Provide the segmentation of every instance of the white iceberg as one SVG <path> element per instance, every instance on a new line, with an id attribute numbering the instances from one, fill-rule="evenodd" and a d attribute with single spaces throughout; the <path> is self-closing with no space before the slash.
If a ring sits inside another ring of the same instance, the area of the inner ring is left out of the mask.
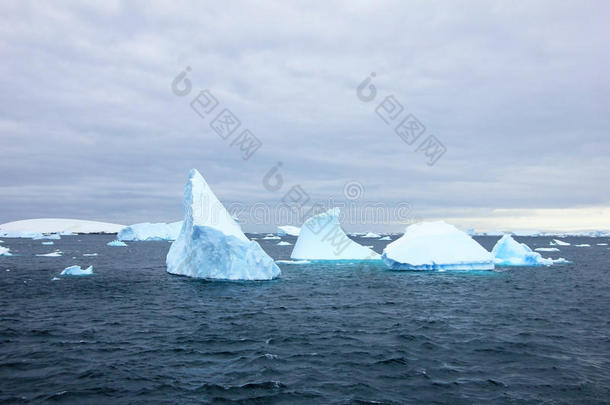
<path id="1" fill-rule="evenodd" d="M 123 225 L 94 221 L 58 218 L 43 218 L 37 219 L 22 220 L 6 223 L 0 225 L 0 235 L 4 231 L 22 235 L 27 234 L 56 233 L 64 234 L 81 233 L 117 233 L 125 226 Z M 13 237 L 29 237 L 27 236 L 10 236 Z"/>
<path id="2" fill-rule="evenodd" d="M 117 240 L 113 240 L 113 241 L 107 243 L 107 246 L 122 247 L 128 246 L 127 245 L 127 244 L 121 241 Z"/>
<path id="3" fill-rule="evenodd" d="M 511 266 L 537 266 L 544 265 L 548 266 L 552 264 L 554 260 L 544 258 L 538 253 L 531 250 L 526 244 L 515 241 L 510 235 L 506 234 L 497 242 L 492 250 L 492 254 L 494 255 L 496 265 Z"/>
<path id="4" fill-rule="evenodd" d="M 286 241 L 282 241 L 278 243 L 277 242 L 277 246 L 291 246 L 292 244 Z"/>
<path id="5" fill-rule="evenodd" d="M 93 275 L 93 266 L 89 266 L 88 268 L 84 269 L 77 265 L 73 265 L 73 266 L 68 267 L 63 270 L 60 275 L 69 276 L 78 276 Z"/>
<path id="6" fill-rule="evenodd" d="M 56 233 L 57 234 L 43 234 L 37 235 L 31 239 L 35 240 L 46 239 L 53 240 L 57 240 L 61 239 L 60 235 Z"/>
<path id="7" fill-rule="evenodd" d="M 552 243 L 551 241 L 550 244 L 551 246 L 555 245 L 562 246 L 570 246 L 570 243 L 562 241 L 557 239 L 553 239 Z"/>
<path id="8" fill-rule="evenodd" d="M 83 256 L 98 256 L 98 253 L 84 253 Z"/>
<path id="9" fill-rule="evenodd" d="M 9 230 L 1 230 L 0 228 L 0 236 L 10 238 L 24 238 L 41 239 L 43 238 L 43 234 L 38 232 L 27 231 Z"/>
<path id="10" fill-rule="evenodd" d="M 47 242 L 42 242 L 42 245 L 54 245 L 54 242 L 52 241 L 45 241 Z"/>
<path id="11" fill-rule="evenodd" d="M 533 249 L 536 251 L 547 252 L 556 252 L 561 251 L 557 248 L 553 248 L 555 247 L 548 248 L 540 247 L 541 248 L 537 248 Z"/>
<path id="12" fill-rule="evenodd" d="M 62 256 L 62 252 L 60 251 L 57 251 L 53 252 L 45 254 L 38 254 L 35 256 L 44 257 L 60 257 Z"/>
<path id="13" fill-rule="evenodd" d="M 276 263 L 283 264 L 310 264 L 311 262 L 307 260 L 276 260 Z"/>
<path id="14" fill-rule="evenodd" d="M 379 241 L 387 241 L 391 240 L 390 236 L 386 236 L 379 238 Z"/>
<path id="15" fill-rule="evenodd" d="M 11 252 L 10 254 L 10 249 L 2 246 L 0 246 L 0 256 L 12 256 Z"/>
<path id="16" fill-rule="evenodd" d="M 609 244 L 605 243 L 598 243 L 595 245 L 600 246 L 606 246 Z"/>
<path id="17" fill-rule="evenodd" d="M 591 247 L 591 245 L 589 244 L 577 244 L 573 246 L 577 247 Z"/>
<path id="18" fill-rule="evenodd" d="M 339 223 L 340 208 L 333 208 L 324 213 L 316 215 L 308 219 L 304 224 L 291 254 L 291 259 L 305 260 L 380 260 L 380 255 L 370 249 L 363 246 L 350 239 L 344 232 Z"/>
<path id="19" fill-rule="evenodd" d="M 406 269 L 411 270 L 490 270 L 494 269 L 494 256 L 466 233 L 443 221 L 436 222 L 424 222 L 411 225 L 407 227 L 403 236 L 389 244 L 384 250 L 382 257 L 384 261 L 390 268 L 400 270 Z"/>
<path id="20" fill-rule="evenodd" d="M 295 226 L 285 225 L 283 226 L 278 226 L 277 231 L 277 235 L 282 236 L 287 236 L 285 235 L 292 236 L 299 236 L 300 232 L 300 228 Z"/>
<path id="21" fill-rule="evenodd" d="M 368 232 L 360 237 L 365 238 L 379 238 L 382 237 L 378 234 L 372 232 Z"/>
<path id="22" fill-rule="evenodd" d="M 280 276 L 280 269 L 275 263 L 263 250 L 257 242 L 248 240 L 240 227 L 222 205 L 199 172 L 192 168 L 185 188 L 183 205 L 185 213 L 184 222 L 178 238 L 172 243 L 166 259 L 168 273 L 198 278 L 224 280 L 269 280 Z"/>
<path id="23" fill-rule="evenodd" d="M 179 235 L 182 225 L 182 221 L 170 223 L 144 223 L 134 224 L 121 229 L 117 236 L 117 240 L 128 241 L 142 241 L 165 240 L 175 240 Z"/>
<path id="24" fill-rule="evenodd" d="M 262 238 L 264 240 L 277 240 L 281 239 L 281 237 L 273 235 L 268 235 Z"/>

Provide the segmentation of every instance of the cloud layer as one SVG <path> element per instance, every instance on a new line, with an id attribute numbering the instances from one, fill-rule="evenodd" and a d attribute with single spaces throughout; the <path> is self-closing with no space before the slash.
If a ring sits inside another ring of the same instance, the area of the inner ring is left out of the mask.
<path id="1" fill-rule="evenodd" d="M 523 228 L 525 223 L 497 214 L 499 208 L 527 212 L 531 227 L 549 227 L 548 218 L 553 209 L 580 209 L 594 216 L 610 205 L 608 168 L 610 161 L 610 55 L 608 49 L 610 3 L 538 1 L 515 5 L 499 2 L 387 2 L 333 1 L 305 7 L 293 2 L 105 2 L 94 3 L 5 1 L 0 6 L 0 106 L 0 222 L 36 217 L 75 217 L 126 223 L 180 219 L 182 187 L 191 166 L 199 169 L 222 201 L 277 204 L 292 185 L 301 185 L 313 199 L 343 198 L 344 184 L 354 180 L 364 187 L 362 200 L 393 205 L 407 201 L 421 218 L 452 218 L 465 224 L 471 219 L 479 227 Z M 247 162 L 230 140 L 222 140 L 188 105 L 200 89 L 207 89 L 264 143 Z M 425 155 L 403 141 L 374 113 L 377 104 L 391 94 L 446 146 L 447 151 L 434 166 L 427 166 Z M 356 95 L 356 86 L 373 71 L 378 95 L 376 101 L 364 104 Z M 193 93 L 181 98 L 171 92 L 171 82 L 189 65 Z M 279 161 L 285 186 L 272 193 L 263 186 L 262 177 Z M 272 229 L 271 225 L 249 224 L 246 229 Z M 401 229 L 396 223 L 379 229 Z"/>

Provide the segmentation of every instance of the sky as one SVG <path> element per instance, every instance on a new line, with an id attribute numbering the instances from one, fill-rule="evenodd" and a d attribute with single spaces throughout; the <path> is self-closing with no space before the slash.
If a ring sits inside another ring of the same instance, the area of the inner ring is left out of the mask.
<path id="1" fill-rule="evenodd" d="M 344 213 L 376 207 L 370 218 L 345 216 L 343 223 L 347 231 L 401 231 L 409 222 L 444 219 L 463 228 L 516 230 L 527 229 L 556 230 L 610 229 L 610 24 L 610 1 L 454 1 L 328 1 L 306 4 L 290 1 L 232 1 L 214 2 L 155 1 L 44 2 L 4 0 L 0 6 L 0 223 L 22 219 L 50 217 L 90 219 L 124 224 L 181 220 L 183 188 L 190 168 L 198 168 L 223 204 L 236 208 L 246 231 L 265 231 L 283 223 L 302 224 L 302 213 L 287 219 L 276 214 L 296 188 L 312 202 L 345 206 Z M 211 123 L 227 108 L 241 124 L 232 134 Z M 415 117 L 421 130 L 402 138 L 394 130 L 407 117 Z M 261 143 L 259 148 L 244 149 L 246 139 L 246 128 Z M 200 94 L 212 95 L 209 114 L 192 106 L 205 106 Z"/>

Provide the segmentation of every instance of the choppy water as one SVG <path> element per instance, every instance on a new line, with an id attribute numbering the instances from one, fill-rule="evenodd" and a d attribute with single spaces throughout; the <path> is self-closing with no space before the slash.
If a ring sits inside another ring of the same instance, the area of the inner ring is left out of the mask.
<path id="1" fill-rule="evenodd" d="M 502 268 L 495 272 L 441 273 L 392 272 L 379 265 L 281 265 L 283 278 L 269 282 L 241 283 L 200 281 L 166 274 L 164 261 L 169 242 L 131 242 L 127 248 L 105 246 L 110 236 L 66 236 L 52 246 L 42 246 L 40 241 L 7 239 L 2 244 L 21 256 L 0 257 L 0 400 L 7 402 L 130 403 L 204 403 L 225 400 L 266 403 L 390 403 L 571 402 L 602 403 L 610 400 L 610 248 L 594 245 L 608 239 L 566 238 L 573 243 L 591 243 L 591 248 L 560 247 L 561 253 L 543 252 L 544 257 L 565 257 L 574 263 L 546 268 Z M 64 267 L 74 264 L 94 266 L 96 276 L 51 281 Z M 278 240 L 258 241 L 276 259 L 287 259 L 292 247 L 275 246 Z M 533 247 L 548 246 L 549 238 L 517 238 Z M 380 250 L 387 242 L 362 238 L 361 242 Z M 36 257 L 56 249 L 64 251 L 63 257 Z M 488 250 L 498 238 L 477 238 Z M 83 258 L 82 254 L 96 252 L 100 256 Z"/>

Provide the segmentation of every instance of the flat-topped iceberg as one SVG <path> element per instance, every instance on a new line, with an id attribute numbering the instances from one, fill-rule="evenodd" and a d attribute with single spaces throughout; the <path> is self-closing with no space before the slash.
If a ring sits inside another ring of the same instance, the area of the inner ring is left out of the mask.
<path id="1" fill-rule="evenodd" d="M 285 225 L 283 226 L 278 226 L 277 231 L 277 235 L 282 236 L 287 236 L 285 235 L 292 236 L 299 236 L 300 232 L 300 228 L 295 226 Z"/>
<path id="2" fill-rule="evenodd" d="M 175 240 L 179 235 L 182 225 L 182 221 L 170 223 L 144 223 L 134 224 L 121 229 L 117 236 L 117 240 L 128 241 L 143 241 L 166 240 Z"/>
<path id="3" fill-rule="evenodd" d="M 13 232 L 16 234 L 22 234 L 59 233 L 63 235 L 70 235 L 76 233 L 118 233 L 125 225 L 102 222 L 76 219 L 54 218 L 41 218 L 39 219 L 33 219 L 23 220 L 6 223 L 0 225 L 0 234 L 4 231 Z M 12 236 L 15 237 L 28 237 L 26 236 Z"/>
<path id="4" fill-rule="evenodd" d="M 466 233 L 443 221 L 424 222 L 411 225 L 407 227 L 403 236 L 391 243 L 384 249 L 382 257 L 384 261 L 390 268 L 400 270 L 489 270 L 494 269 L 494 259 L 491 253 L 484 248 Z"/>
<path id="5" fill-rule="evenodd" d="M 66 268 L 62 271 L 60 275 L 67 276 L 80 276 L 93 275 L 93 266 L 89 266 L 88 268 L 84 269 L 77 265 L 73 265 Z"/>
<path id="6" fill-rule="evenodd" d="M 301 228 L 300 234 L 291 253 L 291 259 L 301 260 L 379 260 L 380 256 L 376 252 L 357 243 L 349 238 L 342 229 L 339 223 L 340 208 L 334 208 L 325 212 L 314 216 L 308 219 Z"/>
<path id="7" fill-rule="evenodd" d="M 166 259 L 168 273 L 198 278 L 221 280 L 267 280 L 279 277 L 280 269 L 275 263 L 262 249 L 258 243 L 248 240 L 240 227 L 222 205 L 199 172 L 193 168 L 189 174 L 184 193 L 184 221 L 178 238 L 172 243 Z"/>
<path id="8" fill-rule="evenodd" d="M 495 265 L 512 266 L 537 266 L 544 265 L 548 266 L 553 264 L 553 260 L 543 258 L 540 253 L 534 252 L 526 244 L 515 241 L 510 235 L 506 234 L 497 242 L 492 250 L 492 254 L 495 256 Z"/>

